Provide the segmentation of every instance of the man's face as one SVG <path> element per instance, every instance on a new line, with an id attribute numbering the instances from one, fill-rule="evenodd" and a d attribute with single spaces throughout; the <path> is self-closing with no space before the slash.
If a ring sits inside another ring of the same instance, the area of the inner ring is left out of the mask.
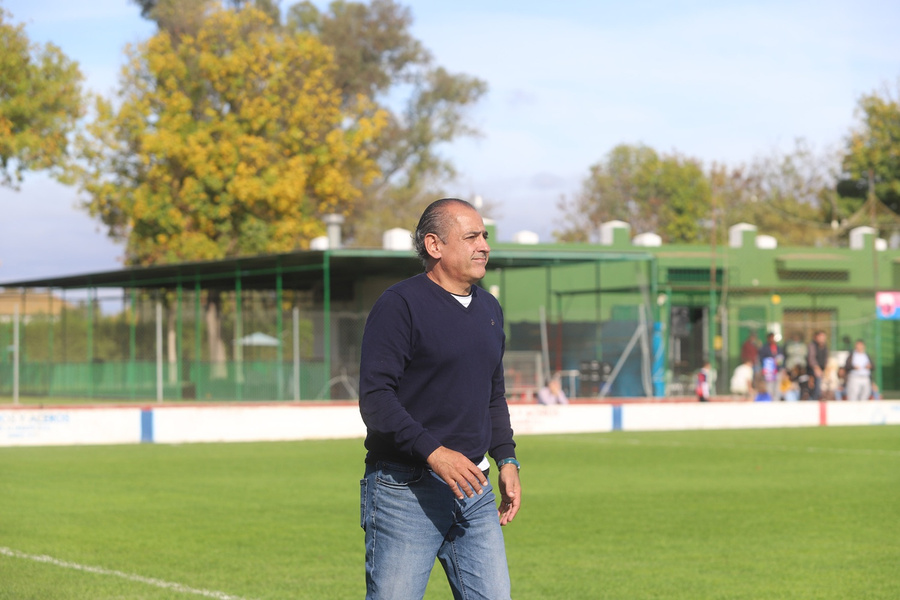
<path id="1" fill-rule="evenodd" d="M 450 289 L 455 293 L 468 293 L 468 288 L 485 276 L 490 248 L 487 241 L 487 235 L 482 218 L 477 211 L 463 205 L 451 204 L 446 209 L 451 225 L 443 241 L 434 235 L 433 246 L 429 246 L 429 252 L 433 247 L 439 261 L 435 268 L 441 278 L 460 290 Z"/>
<path id="2" fill-rule="evenodd" d="M 824 333 L 820 333 L 816 335 L 815 340 L 818 345 L 825 345 L 826 341 L 826 336 Z"/>

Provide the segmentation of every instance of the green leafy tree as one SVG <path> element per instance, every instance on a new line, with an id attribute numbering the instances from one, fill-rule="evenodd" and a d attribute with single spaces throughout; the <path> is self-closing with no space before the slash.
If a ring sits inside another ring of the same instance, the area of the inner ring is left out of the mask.
<path id="1" fill-rule="evenodd" d="M 47 44 L 42 46 L 31 44 L 24 31 L 24 26 L 10 24 L 10 14 L 0 8 L 0 184 L 15 188 L 22 182 L 24 171 L 55 169 L 66 163 L 69 136 L 84 111 L 81 89 L 82 76 L 75 62 L 68 59 L 57 46 Z"/>
<path id="2" fill-rule="evenodd" d="M 579 192 L 571 200 L 563 199 L 560 203 L 563 229 L 556 234 L 559 239 L 566 241 L 597 241 L 601 223 L 612 220 L 622 220 L 628 222 L 635 232 L 656 232 L 667 242 L 680 243 L 692 243 L 708 238 L 708 226 L 704 221 L 709 218 L 711 195 L 709 182 L 698 161 L 677 155 L 659 155 L 654 149 L 641 145 L 634 146 L 622 144 L 612 149 L 603 161 L 593 165 Z"/>
<path id="3" fill-rule="evenodd" d="M 715 205 L 723 217 L 720 222 L 725 226 L 746 222 L 756 225 L 760 233 L 774 236 L 781 245 L 809 246 L 835 242 L 843 234 L 840 225 L 842 214 L 836 191 L 837 174 L 839 158 L 829 152 L 816 152 L 804 139 L 798 139 L 792 151 L 757 157 L 747 166 L 731 169 L 721 165 L 714 165 L 709 174 L 715 197 Z"/>
<path id="4" fill-rule="evenodd" d="M 887 86 L 881 93 L 874 93 L 862 96 L 857 104 L 857 111 L 860 121 L 856 128 L 851 131 L 847 139 L 843 161 L 844 177 L 839 186 L 842 196 L 850 199 L 849 208 L 859 209 L 871 194 L 895 213 L 900 213 L 900 93 L 900 82 L 893 93 Z"/>

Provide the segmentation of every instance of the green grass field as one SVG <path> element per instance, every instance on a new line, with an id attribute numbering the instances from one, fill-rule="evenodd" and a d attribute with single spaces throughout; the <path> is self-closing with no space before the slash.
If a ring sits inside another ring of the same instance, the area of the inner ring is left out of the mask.
<path id="1" fill-rule="evenodd" d="M 522 513 L 506 531 L 514 599 L 900 599 L 900 427 L 808 429 L 634 433 L 521 437 L 518 441 L 525 495 Z M 0 599 L 88 600 L 197 598 L 270 599 L 339 599 L 364 597 L 358 489 L 363 453 L 360 440 L 245 444 L 146 445 L 103 447 L 0 448 Z M 451 598 L 439 566 L 425 596 L 430 599 Z"/>

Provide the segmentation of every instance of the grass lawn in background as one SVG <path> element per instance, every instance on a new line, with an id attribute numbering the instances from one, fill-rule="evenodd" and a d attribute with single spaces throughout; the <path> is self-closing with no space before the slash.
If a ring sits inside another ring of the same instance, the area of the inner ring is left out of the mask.
<path id="1" fill-rule="evenodd" d="M 524 493 L 523 511 L 505 531 L 515 599 L 900 599 L 900 427 L 867 427 L 524 436 L 518 438 Z M 82 600 L 204 598 L 243 600 L 363 598 L 363 534 L 359 527 L 358 481 L 363 469 L 362 440 L 268 443 L 0 448 L 0 600 L 25 599 Z M 452 596 L 437 565 L 426 598 L 447 599 Z"/>

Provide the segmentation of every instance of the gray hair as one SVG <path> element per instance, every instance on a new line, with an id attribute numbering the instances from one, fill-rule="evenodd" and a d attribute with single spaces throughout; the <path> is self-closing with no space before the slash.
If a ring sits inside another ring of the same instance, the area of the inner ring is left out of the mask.
<path id="1" fill-rule="evenodd" d="M 453 224 L 448 215 L 447 207 L 452 204 L 462 205 L 475 210 L 474 206 L 467 201 L 456 198 L 443 198 L 431 203 L 422 214 L 413 236 L 414 248 L 423 265 L 427 268 L 430 257 L 425 246 L 425 237 L 429 234 L 434 234 L 445 244 L 447 235 Z"/>

